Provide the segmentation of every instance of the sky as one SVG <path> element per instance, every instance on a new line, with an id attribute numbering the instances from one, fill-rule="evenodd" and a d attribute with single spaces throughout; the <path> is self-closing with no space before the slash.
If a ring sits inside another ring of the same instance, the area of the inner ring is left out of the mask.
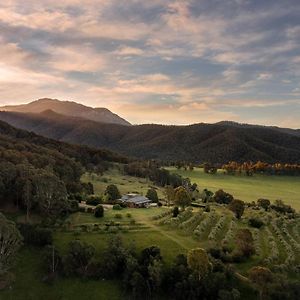
<path id="1" fill-rule="evenodd" d="M 7 0 L 0 3 L 0 105 L 27 103 L 40 98 L 51 98 L 74 101 L 93 107 L 106 107 L 133 123 L 185 124 L 231 120 L 239 122 L 300 128 L 300 0 L 191 0 L 179 1 L 157 0 Z"/>

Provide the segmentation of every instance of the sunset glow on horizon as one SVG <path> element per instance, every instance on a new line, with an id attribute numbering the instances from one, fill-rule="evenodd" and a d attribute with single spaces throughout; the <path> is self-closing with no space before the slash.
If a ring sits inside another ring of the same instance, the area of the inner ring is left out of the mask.
<path id="1" fill-rule="evenodd" d="M 106 107 L 134 124 L 149 123 L 172 124 L 186 124 L 227 120 L 248 123 L 300 128 L 300 0 L 253 0 L 195 0 L 179 1 L 157 0 L 148 1 L 134 0 L 125 1 L 111 0 L 72 0 L 60 1 L 56 0 L 32 1 L 9 0 L 0 4 L 0 106 L 26 103 L 42 98 L 52 98 L 77 102 L 91 107 Z"/>

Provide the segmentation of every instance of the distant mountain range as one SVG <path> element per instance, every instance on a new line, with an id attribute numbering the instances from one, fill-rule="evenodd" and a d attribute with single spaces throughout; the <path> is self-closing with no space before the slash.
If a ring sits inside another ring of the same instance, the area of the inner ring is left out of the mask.
<path id="1" fill-rule="evenodd" d="M 107 123 L 111 123 L 123 125 L 132 125 L 124 119 L 113 113 L 109 110 L 105 108 L 94 108 L 83 105 L 75 102 L 67 101 L 61 101 L 54 99 L 44 98 L 27 104 L 11 106 L 6 106 L 0 107 L 0 111 L 7 111 L 27 113 L 40 113 L 47 110 L 51 110 L 58 113 L 68 116 L 79 117 L 90 120 L 100 122 Z"/>
<path id="2" fill-rule="evenodd" d="M 51 110 L 39 113 L 0 112 L 0 119 L 16 127 L 28 130 L 58 140 L 100 148 L 105 148 L 116 151 L 126 155 L 150 159 L 157 159 L 174 161 L 179 160 L 191 161 L 196 163 L 208 161 L 216 163 L 223 163 L 233 160 L 237 161 L 260 160 L 272 163 L 279 162 L 300 163 L 300 137 L 299 130 L 287 129 L 272 127 L 242 124 L 231 122 L 222 122 L 215 124 L 207 124 L 203 123 L 186 126 L 142 125 L 127 126 L 116 124 L 101 123 L 77 117 L 72 117 L 57 113 Z"/>

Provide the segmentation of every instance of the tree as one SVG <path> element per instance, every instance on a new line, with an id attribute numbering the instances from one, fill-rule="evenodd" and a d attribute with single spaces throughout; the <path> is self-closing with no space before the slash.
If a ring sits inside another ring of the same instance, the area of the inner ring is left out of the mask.
<path id="1" fill-rule="evenodd" d="M 102 205 L 97 205 L 94 212 L 94 216 L 97 218 L 103 217 L 104 215 L 104 209 Z"/>
<path id="2" fill-rule="evenodd" d="M 208 274 L 211 270 L 212 266 L 210 262 L 207 254 L 205 250 L 201 248 L 194 248 L 196 249 L 192 249 L 188 252 L 187 261 L 189 268 L 195 272 L 198 275 L 199 281 Z"/>
<path id="3" fill-rule="evenodd" d="M 65 185 L 57 176 L 47 171 L 42 170 L 42 171 L 36 173 L 32 180 L 33 184 L 33 193 L 35 199 L 38 204 L 40 211 L 44 214 L 48 216 L 56 216 L 60 214 L 67 209 L 67 193 Z"/>
<path id="4" fill-rule="evenodd" d="M 236 238 L 236 243 L 239 251 L 241 255 L 248 258 L 249 257 L 255 253 L 254 242 L 251 231 L 248 229 L 240 229 L 237 231 Z"/>
<path id="5" fill-rule="evenodd" d="M 183 186 L 181 186 L 175 189 L 175 198 L 174 200 L 175 204 L 179 206 L 184 210 L 185 207 L 190 205 L 191 201 L 191 199 L 190 195 L 187 191 Z"/>
<path id="6" fill-rule="evenodd" d="M 156 203 L 159 201 L 157 193 L 155 189 L 153 188 L 149 189 L 148 190 L 146 196 L 147 198 Z"/>
<path id="7" fill-rule="evenodd" d="M 167 201 L 167 205 L 169 206 L 174 202 L 175 196 L 175 190 L 173 186 L 169 185 L 165 186 L 165 188 L 164 193 Z"/>
<path id="8" fill-rule="evenodd" d="M 105 191 L 105 195 L 106 195 L 108 201 L 114 201 L 121 198 L 121 195 L 116 185 L 112 184 L 110 185 L 108 185 Z"/>
<path id="9" fill-rule="evenodd" d="M 67 275 L 71 275 L 75 273 L 79 275 L 85 275 L 89 264 L 95 253 L 95 248 L 92 246 L 78 240 L 74 240 L 69 243 L 69 247 L 68 254 L 63 258 L 64 270 Z"/>
<path id="10" fill-rule="evenodd" d="M 11 264 L 15 257 L 18 250 L 21 245 L 22 238 L 20 233 L 16 227 L 15 223 L 6 219 L 6 217 L 0 212 L 0 275 L 1 275 L 8 271 Z"/>
<path id="11" fill-rule="evenodd" d="M 252 267 L 249 272 L 249 278 L 258 288 L 260 292 L 260 300 L 265 299 L 265 295 L 268 284 L 272 282 L 273 278 L 273 274 L 272 273 L 268 268 L 259 266 L 255 266 L 257 267 Z"/>
<path id="12" fill-rule="evenodd" d="M 227 193 L 221 189 L 219 189 L 219 190 L 215 192 L 215 194 L 213 198 L 214 201 L 221 204 L 228 204 L 234 199 L 232 195 L 228 193 Z"/>
<path id="13" fill-rule="evenodd" d="M 32 205 L 33 200 L 32 189 L 32 184 L 30 180 L 26 180 L 26 181 L 23 187 L 23 199 L 26 206 L 26 218 L 27 222 L 29 222 L 29 218 L 30 212 Z"/>
<path id="14" fill-rule="evenodd" d="M 244 212 L 245 207 L 245 203 L 241 200 L 235 199 L 231 201 L 229 205 L 229 209 L 234 212 L 235 215 L 237 219 L 240 219 Z"/>
<path id="15" fill-rule="evenodd" d="M 270 204 L 270 200 L 266 199 L 261 199 L 263 198 L 257 200 L 257 204 L 261 207 L 265 209 L 266 212 L 270 206 L 271 202 Z"/>

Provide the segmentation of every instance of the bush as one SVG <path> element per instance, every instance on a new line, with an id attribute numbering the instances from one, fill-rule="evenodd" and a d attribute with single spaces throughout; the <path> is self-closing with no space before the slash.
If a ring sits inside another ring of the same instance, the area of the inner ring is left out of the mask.
<path id="1" fill-rule="evenodd" d="M 89 196 L 86 201 L 87 206 L 88 205 L 91 205 L 96 206 L 102 203 L 102 198 L 98 196 Z"/>
<path id="2" fill-rule="evenodd" d="M 76 200 L 69 200 L 68 203 L 69 201 L 70 212 L 73 212 L 71 213 L 79 211 L 79 204 L 77 203 L 80 203 Z"/>
<path id="3" fill-rule="evenodd" d="M 120 219 L 122 219 L 123 215 L 122 217 L 122 214 L 115 214 L 115 218 Z"/>
<path id="4" fill-rule="evenodd" d="M 97 218 L 103 217 L 104 215 L 104 209 L 102 205 L 97 205 L 94 212 L 94 216 Z"/>
<path id="5" fill-rule="evenodd" d="M 126 216 L 127 218 L 131 218 L 132 217 L 131 213 L 127 213 Z"/>
<path id="6" fill-rule="evenodd" d="M 86 207 L 79 207 L 79 212 L 86 212 Z"/>
<path id="7" fill-rule="evenodd" d="M 43 246 L 52 244 L 53 240 L 52 234 L 51 230 L 42 228 L 35 227 L 34 225 L 28 224 L 19 224 L 18 228 L 24 239 L 24 243 L 35 246 Z"/>
<path id="8" fill-rule="evenodd" d="M 89 207 L 87 209 L 87 213 L 93 213 L 93 208 Z"/>
<path id="9" fill-rule="evenodd" d="M 115 204 L 114 206 L 113 204 L 113 210 L 122 210 L 122 208 L 119 204 Z"/>
<path id="10" fill-rule="evenodd" d="M 174 218 L 178 216 L 179 212 L 179 208 L 176 206 L 175 208 L 174 206 L 173 212 L 173 216 Z"/>
<path id="11" fill-rule="evenodd" d="M 261 228 L 264 224 L 265 223 L 261 220 L 256 218 L 252 218 L 250 219 L 249 220 L 249 225 L 255 228 Z"/>

